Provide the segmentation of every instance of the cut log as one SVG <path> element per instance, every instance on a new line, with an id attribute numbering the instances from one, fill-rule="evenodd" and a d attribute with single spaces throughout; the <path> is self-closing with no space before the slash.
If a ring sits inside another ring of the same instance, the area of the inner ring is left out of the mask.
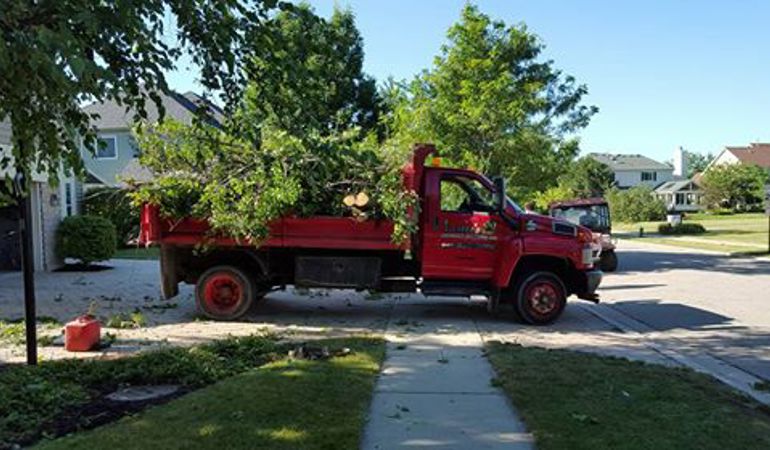
<path id="1" fill-rule="evenodd" d="M 359 192 L 355 197 L 355 206 L 359 207 L 360 208 L 365 207 L 369 202 L 369 196 L 364 192 Z"/>
<path id="2" fill-rule="evenodd" d="M 345 196 L 343 200 L 343 204 L 348 207 L 351 207 L 355 205 L 356 201 L 356 197 L 352 194 Z"/>

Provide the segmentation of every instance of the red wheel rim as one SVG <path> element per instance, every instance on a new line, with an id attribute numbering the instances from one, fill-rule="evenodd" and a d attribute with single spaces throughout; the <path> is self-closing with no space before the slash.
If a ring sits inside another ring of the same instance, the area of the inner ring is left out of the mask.
<path id="1" fill-rule="evenodd" d="M 545 281 L 540 281 L 528 287 L 525 298 L 530 311 L 534 314 L 540 317 L 546 317 L 558 310 L 560 302 L 560 289 L 551 282 Z"/>
<path id="2" fill-rule="evenodd" d="M 209 311 L 219 314 L 229 314 L 235 311 L 243 301 L 244 290 L 242 284 L 237 277 L 225 272 L 219 272 L 208 278 L 204 287 L 203 295 L 206 306 Z"/>

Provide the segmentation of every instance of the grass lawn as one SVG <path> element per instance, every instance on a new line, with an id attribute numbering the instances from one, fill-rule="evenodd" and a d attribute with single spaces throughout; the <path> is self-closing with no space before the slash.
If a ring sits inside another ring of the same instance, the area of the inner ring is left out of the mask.
<path id="1" fill-rule="evenodd" d="M 323 360 L 295 360 L 281 359 L 231 377 L 160 406 L 156 406 L 137 415 L 97 429 L 42 443 L 38 448 L 55 449 L 108 448 L 113 449 L 172 449 L 195 448 L 208 449 L 358 449 L 376 377 L 384 357 L 385 344 L 381 339 L 352 338 L 320 341 L 311 345 L 324 345 L 330 348 L 348 347 L 354 351 L 349 355 Z"/>
<path id="2" fill-rule="evenodd" d="M 703 234 L 691 236 L 647 236 L 651 233 L 657 233 L 658 225 L 663 222 L 619 223 L 613 225 L 613 231 L 626 234 L 625 238 L 634 239 L 641 239 L 648 242 L 691 248 L 719 251 L 730 253 L 763 254 L 767 252 L 768 228 L 768 219 L 765 215 L 758 213 L 727 215 L 701 214 L 688 214 L 684 222 L 689 223 L 699 223 L 705 227 L 707 232 Z M 642 238 L 637 237 L 640 226 L 644 228 L 646 237 Z"/>
<path id="3" fill-rule="evenodd" d="M 131 247 L 125 248 L 118 249 L 114 257 L 117 259 L 130 259 L 151 260 L 155 260 L 159 259 L 159 247 Z"/>
<path id="4" fill-rule="evenodd" d="M 518 410 L 532 433 L 540 450 L 557 449 L 770 449 L 770 413 L 767 408 L 741 396 L 708 376 L 686 369 L 672 368 L 577 352 L 531 348 L 493 342 L 488 345 L 488 354 L 497 374 L 495 384 L 501 386 Z"/>

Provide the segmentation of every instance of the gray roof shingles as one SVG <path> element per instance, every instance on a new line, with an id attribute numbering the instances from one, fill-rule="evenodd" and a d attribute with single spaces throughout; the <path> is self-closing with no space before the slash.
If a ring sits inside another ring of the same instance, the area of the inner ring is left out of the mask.
<path id="1" fill-rule="evenodd" d="M 190 92 L 179 94 L 174 91 L 167 94 L 160 94 L 161 102 L 165 109 L 165 116 L 187 124 L 191 123 L 198 106 L 208 104 L 215 124 L 222 124 L 224 117 L 222 110 L 213 104 L 194 93 Z M 132 111 L 127 111 L 125 106 L 118 105 L 114 100 L 92 104 L 83 108 L 85 112 L 91 114 L 95 113 L 100 116 L 91 123 L 100 130 L 130 129 L 134 123 Z M 160 113 L 153 100 L 147 99 L 145 107 L 147 114 L 147 121 L 151 123 L 157 122 Z"/>
<path id="2" fill-rule="evenodd" d="M 613 171 L 634 170 L 674 170 L 671 166 L 664 164 L 642 155 L 636 154 L 620 154 L 598 153 L 590 153 L 588 156 L 606 165 Z"/>

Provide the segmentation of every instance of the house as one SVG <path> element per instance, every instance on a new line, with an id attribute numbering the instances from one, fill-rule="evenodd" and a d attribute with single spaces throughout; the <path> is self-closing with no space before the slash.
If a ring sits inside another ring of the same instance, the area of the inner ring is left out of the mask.
<path id="1" fill-rule="evenodd" d="M 73 188 L 76 182 L 70 177 L 61 176 L 58 186 L 49 185 L 47 173 L 32 173 L 31 200 L 32 208 L 31 227 L 33 238 L 33 254 L 35 271 L 52 271 L 62 265 L 62 261 L 56 256 L 55 245 L 56 231 L 61 219 L 78 212 Z M 17 206 L 0 206 L 0 270 L 19 270 L 21 266 L 21 252 L 19 242 L 19 210 Z M 12 143 L 11 139 L 12 133 L 11 124 L 4 120 L 0 125 L 0 159 L 11 154 Z M 0 170 L 0 180 L 15 176 L 15 171 L 12 166 Z"/>
<path id="2" fill-rule="evenodd" d="M 105 101 L 84 107 L 86 113 L 100 115 L 91 123 L 97 130 L 98 138 L 103 144 L 93 155 L 84 149 L 82 154 L 87 174 L 85 188 L 102 185 L 118 186 L 121 179 L 152 176 L 137 162 L 140 152 L 132 134 L 134 123 L 133 112 L 113 101 Z M 161 103 L 165 110 L 165 117 L 185 123 L 191 123 L 200 107 L 208 107 L 214 126 L 223 123 L 223 111 L 215 105 L 197 94 L 190 92 L 182 94 L 171 91 L 165 94 L 160 94 Z M 155 123 L 159 118 L 159 113 L 154 101 L 148 100 L 146 105 L 147 123 Z"/>
<path id="3" fill-rule="evenodd" d="M 744 163 L 757 165 L 769 171 L 770 171 L 770 143 L 752 143 L 746 147 L 725 147 L 707 167 L 706 171 L 711 167 L 716 165 Z"/>
<path id="4" fill-rule="evenodd" d="M 691 180 L 686 178 L 688 170 L 688 154 L 682 147 L 678 147 L 674 152 L 673 159 L 673 165 L 672 180 L 664 183 L 656 187 L 654 191 L 654 195 L 665 203 L 667 211 L 672 212 L 695 212 L 702 209 L 701 202 L 703 194 L 697 179 L 694 176 Z"/>
<path id="5" fill-rule="evenodd" d="M 656 188 L 654 192 L 655 196 L 664 201 L 667 211 L 680 212 L 693 212 L 701 210 L 702 191 L 695 181 L 691 180 L 678 180 L 667 182 Z"/>
<path id="6" fill-rule="evenodd" d="M 620 154 L 598 153 L 590 153 L 588 156 L 608 166 L 614 174 L 615 180 L 615 185 L 621 189 L 625 189 L 641 185 L 645 185 L 654 188 L 673 179 L 673 174 L 674 168 L 668 165 L 638 154 Z"/>

